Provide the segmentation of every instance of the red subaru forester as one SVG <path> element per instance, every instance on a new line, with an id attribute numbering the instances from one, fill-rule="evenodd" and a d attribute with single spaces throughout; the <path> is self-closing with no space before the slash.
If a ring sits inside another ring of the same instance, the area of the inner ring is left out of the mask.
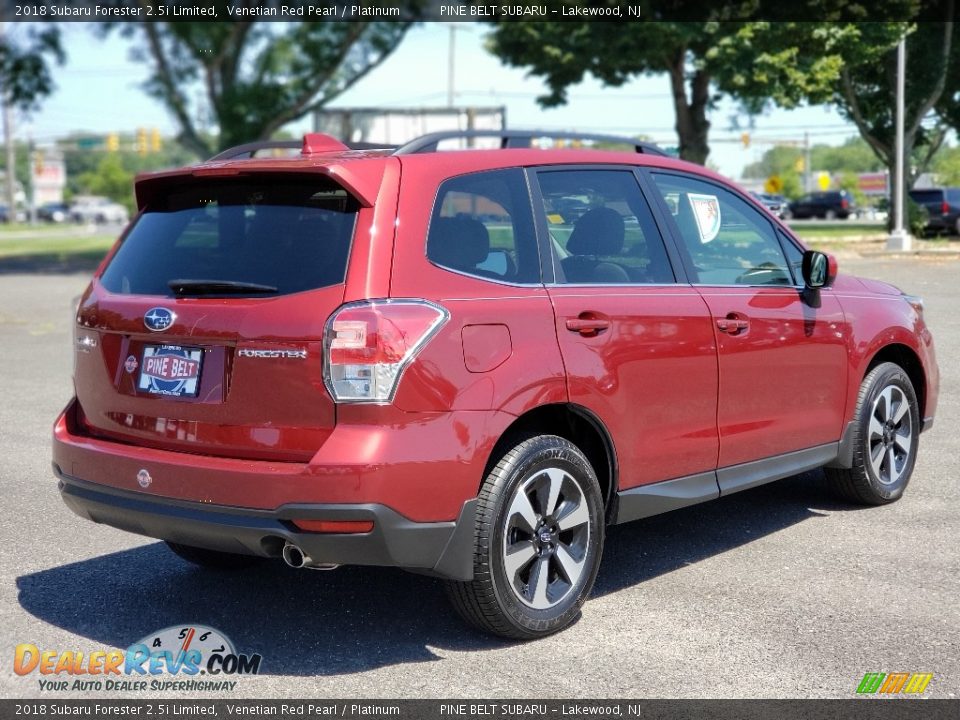
<path id="1" fill-rule="evenodd" d="M 607 525 L 655 515 L 822 466 L 841 494 L 858 503 L 885 504 L 901 497 L 913 471 L 920 433 L 933 423 L 939 374 L 921 300 L 884 283 L 837 274 L 833 257 L 810 250 L 748 194 L 716 174 L 633 141 L 632 152 L 535 149 L 538 133 L 475 131 L 458 140 L 472 146 L 494 139 L 500 148 L 437 152 L 454 134 L 429 135 L 397 150 L 351 150 L 326 135 L 307 135 L 299 156 L 261 158 L 247 145 L 198 166 L 140 177 L 135 187 L 139 213 L 96 273 L 76 312 L 75 396 L 54 425 L 53 464 L 66 505 L 86 519 L 165 540 L 174 553 L 201 566 L 240 568 L 261 558 L 282 558 L 293 567 L 330 568 L 343 564 L 396 566 L 447 578 L 452 600 L 464 617 L 493 634 L 530 639 L 559 630 L 575 619 L 595 580 Z"/>

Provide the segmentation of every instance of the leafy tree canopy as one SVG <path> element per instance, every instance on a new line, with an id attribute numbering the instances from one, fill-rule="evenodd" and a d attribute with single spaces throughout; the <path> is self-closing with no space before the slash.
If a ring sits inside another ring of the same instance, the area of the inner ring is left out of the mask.
<path id="1" fill-rule="evenodd" d="M 49 66 L 51 61 L 61 65 L 66 58 L 61 45 L 59 32 L 56 27 L 19 25 L 11 27 L 0 39 L 0 86 L 14 106 L 24 111 L 31 111 L 37 109 L 41 100 L 53 91 L 54 85 Z"/>
<path id="2" fill-rule="evenodd" d="M 932 115 L 937 107 L 944 108 L 946 100 L 960 90 L 948 87 L 950 63 L 956 63 L 957 39 L 954 34 L 955 0 L 945 0 L 936 5 L 944 22 L 920 22 L 906 30 L 907 80 L 905 90 L 905 156 L 912 160 L 907 168 L 908 186 L 924 171 L 946 136 L 946 124 Z M 855 123 L 861 135 L 885 166 L 892 169 L 896 162 L 895 148 L 896 48 L 891 45 L 881 55 L 848 53 L 833 102 L 842 114 Z M 882 48 L 888 39 L 884 29 L 868 23 L 862 26 L 865 45 Z"/>
<path id="3" fill-rule="evenodd" d="M 709 21 L 645 22 L 613 23 L 603 22 L 573 23 L 560 21 L 520 23 L 507 21 L 495 23 L 488 45 L 507 64 L 525 68 L 545 81 L 549 92 L 539 99 L 545 107 L 565 103 L 568 89 L 590 74 L 609 86 L 618 86 L 638 75 L 668 74 L 672 92 L 681 157 L 703 163 L 708 153 L 709 112 L 723 94 L 731 95 L 755 111 L 770 102 L 789 108 L 803 102 L 823 102 L 832 98 L 845 63 L 852 56 L 863 63 L 880 57 L 905 29 L 902 23 L 878 21 L 906 15 L 917 6 L 912 0 L 879 0 L 869 5 L 806 0 L 811 15 L 825 22 L 774 22 L 784 13 L 795 18 L 799 10 L 793 4 L 788 11 L 770 0 L 728 4 L 712 12 Z M 672 16 L 704 14 L 703 4 L 686 0 L 675 0 L 667 5 Z M 865 38 L 865 23 L 830 21 L 840 5 L 842 18 L 871 18 L 869 39 Z M 655 17 L 663 3 L 649 3 L 649 17 Z M 575 5 L 619 4 L 582 2 Z M 643 118 L 642 108 L 637 108 L 637 118 Z M 638 131 L 643 131 L 643 120 L 638 120 Z"/>
<path id="4" fill-rule="evenodd" d="M 245 9 L 296 5 L 319 7 L 331 2 L 263 0 L 216 0 L 217 16 L 229 18 L 230 22 L 122 22 L 101 24 L 101 33 L 118 31 L 137 40 L 134 60 L 150 65 L 151 73 L 145 89 L 167 107 L 179 125 L 179 140 L 198 156 L 207 156 L 232 145 L 270 138 L 283 125 L 329 103 L 382 63 L 396 49 L 419 12 L 421 0 L 409 0 L 403 21 L 307 22 L 280 23 L 259 21 L 248 16 L 231 16 L 228 7 Z M 203 133 L 205 120 L 217 131 L 214 144 Z"/>

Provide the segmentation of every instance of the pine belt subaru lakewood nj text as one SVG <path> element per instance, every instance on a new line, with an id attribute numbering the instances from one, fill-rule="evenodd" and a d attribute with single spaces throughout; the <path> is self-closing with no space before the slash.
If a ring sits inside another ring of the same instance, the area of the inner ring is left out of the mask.
<path id="1" fill-rule="evenodd" d="M 838 274 L 833 257 L 805 249 L 790 230 L 744 191 L 709 170 L 664 156 L 656 147 L 628 140 L 630 152 L 536 149 L 540 133 L 478 131 L 429 135 L 400 148 L 352 150 L 325 135 L 307 135 L 298 156 L 255 157 L 262 144 L 236 147 L 199 166 L 143 176 L 135 184 L 139 213 L 98 270 L 76 309 L 74 397 L 55 424 L 52 465 L 65 503 L 84 518 L 166 541 L 175 554 L 205 567 L 242 567 L 261 558 L 282 558 L 293 567 L 330 568 L 340 564 L 395 566 L 447 578 L 452 601 L 465 618 L 487 631 L 514 638 L 534 638 L 559 630 L 574 620 L 594 584 L 607 526 L 665 512 L 822 466 L 839 492 L 856 503 L 883 504 L 901 497 L 913 471 L 920 433 L 933 423 L 939 374 L 921 300 L 884 283 Z M 580 144 L 613 139 L 576 135 Z"/>

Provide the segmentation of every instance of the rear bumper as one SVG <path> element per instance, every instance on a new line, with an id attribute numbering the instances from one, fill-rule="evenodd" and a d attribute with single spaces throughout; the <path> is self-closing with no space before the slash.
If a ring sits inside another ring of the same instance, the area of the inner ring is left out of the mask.
<path id="1" fill-rule="evenodd" d="M 957 229 L 958 220 L 960 216 L 956 215 L 949 215 L 945 216 L 941 214 L 929 215 L 925 229 L 933 230 L 953 231 Z"/>
<path id="2" fill-rule="evenodd" d="M 491 411 L 458 411 L 443 413 L 407 413 L 391 408 L 348 408 L 353 416 L 337 424 L 310 462 L 284 462 L 228 458 L 153 448 L 94 437 L 79 424 L 74 400 L 55 423 L 51 457 L 64 474 L 109 490 L 123 490 L 139 497 L 192 502 L 206 506 L 219 506 L 274 511 L 291 504 L 325 505 L 381 505 L 416 523 L 432 523 L 456 520 L 465 501 L 475 497 L 483 478 L 485 465 L 498 438 L 514 418 L 506 413 Z M 137 481 L 141 471 L 149 476 L 145 485 Z"/>
<path id="3" fill-rule="evenodd" d="M 449 522 L 412 522 L 382 504 L 289 504 L 272 511 L 221 506 L 163 498 L 121 490 L 84 481 L 65 474 L 55 462 L 53 467 L 64 503 L 76 514 L 86 519 L 138 534 L 182 544 L 226 552 L 278 558 L 285 543 L 294 544 L 318 563 L 390 566 L 426 572 L 457 580 L 472 580 L 473 531 L 476 499 L 464 503 L 456 520 Z M 301 532 L 291 523 L 294 519 L 373 520 L 373 531 L 361 534 L 334 534 Z"/>

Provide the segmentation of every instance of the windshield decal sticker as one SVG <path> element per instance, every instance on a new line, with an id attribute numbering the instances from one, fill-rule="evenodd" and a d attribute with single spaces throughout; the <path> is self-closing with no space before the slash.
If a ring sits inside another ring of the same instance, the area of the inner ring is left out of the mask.
<path id="1" fill-rule="evenodd" d="M 721 224 L 721 216 L 718 198 L 713 195 L 705 195 L 689 193 L 688 197 L 696 222 L 701 243 L 705 244 L 715 239 L 719 232 Z"/>

